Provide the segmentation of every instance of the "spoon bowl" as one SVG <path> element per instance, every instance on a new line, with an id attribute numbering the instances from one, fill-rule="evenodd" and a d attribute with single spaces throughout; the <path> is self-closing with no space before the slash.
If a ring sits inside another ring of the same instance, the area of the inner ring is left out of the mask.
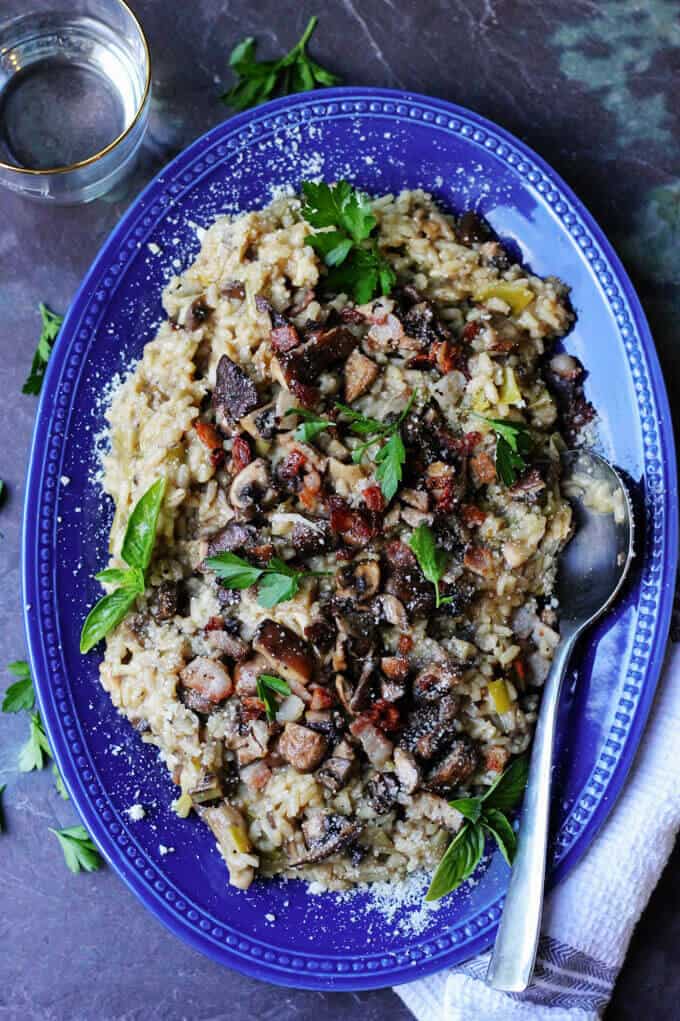
<path id="1" fill-rule="evenodd" d="M 589 451 L 569 451 L 563 455 L 562 489 L 572 504 L 575 533 L 560 556 L 555 594 L 559 604 L 560 638 L 545 685 L 535 732 L 527 786 L 522 808 L 516 856 L 497 936 L 487 975 L 487 983 L 498 990 L 518 992 L 527 988 L 534 970 L 542 915 L 556 718 L 563 679 L 577 639 L 600 616 L 610 607 L 621 590 L 633 557 L 633 511 L 625 485 L 615 469 L 603 458 Z"/>

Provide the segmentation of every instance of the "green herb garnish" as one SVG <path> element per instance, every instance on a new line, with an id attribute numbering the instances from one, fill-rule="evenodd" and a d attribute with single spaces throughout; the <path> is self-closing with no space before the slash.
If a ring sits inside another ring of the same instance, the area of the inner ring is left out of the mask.
<path id="1" fill-rule="evenodd" d="M 165 490 L 165 479 L 161 478 L 152 484 L 133 509 L 129 518 L 121 550 L 121 557 L 129 565 L 127 569 L 111 568 L 100 572 L 94 577 L 103 583 L 119 585 L 117 589 L 101 598 L 90 611 L 83 625 L 80 640 L 80 651 L 85 654 L 123 620 L 139 595 L 144 592 L 146 584 L 146 572 L 150 563 L 154 545 L 159 514 Z"/>
<path id="2" fill-rule="evenodd" d="M 302 188 L 305 199 L 301 214 L 318 232 L 305 238 L 305 243 L 312 246 L 330 269 L 326 279 L 326 286 L 332 291 L 351 294 L 358 304 L 366 304 L 376 293 L 389 294 L 396 281 L 395 273 L 378 249 L 376 238 L 372 235 L 377 225 L 367 195 L 353 188 L 345 179 L 334 184 L 303 182 Z"/>
<path id="3" fill-rule="evenodd" d="M 34 355 L 30 372 L 22 389 L 23 393 L 36 395 L 40 393 L 48 361 L 55 341 L 64 318 L 56 313 L 52 312 L 44 303 L 40 303 L 39 307 L 42 323 L 41 333 L 36 351 Z"/>
<path id="4" fill-rule="evenodd" d="M 438 899 L 454 890 L 473 873 L 482 857 L 486 833 L 493 837 L 507 863 L 511 865 L 516 852 L 517 838 L 507 816 L 520 800 L 525 789 L 528 776 L 528 759 L 521 758 L 514 761 L 495 782 L 483 796 L 454 800 L 448 803 L 463 815 L 465 821 L 447 849 L 435 872 L 425 899 L 431 901 Z"/>
<path id="5" fill-rule="evenodd" d="M 409 545 L 416 557 L 422 572 L 427 580 L 433 584 L 435 589 L 436 607 L 449 603 L 453 600 L 451 596 L 441 597 L 439 587 L 439 583 L 446 570 L 446 557 L 443 551 L 437 549 L 433 532 L 427 524 L 422 523 L 414 531 L 409 541 Z"/>
<path id="6" fill-rule="evenodd" d="M 366 451 L 381 441 L 385 441 L 375 455 L 376 477 L 384 497 L 388 503 L 394 496 L 402 479 L 406 453 L 401 434 L 401 426 L 410 411 L 418 392 L 414 390 L 405 408 L 393 422 L 384 422 L 365 416 L 346 405 L 339 403 L 335 405 L 349 420 L 349 429 L 359 435 L 368 436 L 368 440 L 354 448 L 352 452 L 353 463 L 360 463 Z"/>
<path id="7" fill-rule="evenodd" d="M 291 690 L 287 682 L 278 676 L 265 674 L 260 674 L 256 680 L 257 696 L 264 703 L 267 718 L 271 721 L 275 719 L 278 706 L 274 693 L 285 697 L 291 694 Z"/>
<path id="8" fill-rule="evenodd" d="M 2 712 L 15 713 L 25 710 L 29 711 L 33 709 L 35 702 L 35 696 L 29 667 L 26 661 L 16 661 L 9 664 L 7 668 L 9 672 L 19 679 L 6 690 L 2 705 Z"/>
<path id="9" fill-rule="evenodd" d="M 244 559 L 231 552 L 222 552 L 206 559 L 206 565 L 216 574 L 222 585 L 234 589 L 245 589 L 254 585 L 258 585 L 258 602 L 262 607 L 271 608 L 279 603 L 292 599 L 298 592 L 302 578 L 325 576 L 333 572 L 324 572 L 297 570 L 291 567 L 278 557 L 273 557 L 264 568 L 255 567 Z"/>
<path id="10" fill-rule="evenodd" d="M 49 828 L 58 839 L 63 851 L 65 861 L 70 871 L 76 874 L 83 870 L 91 872 L 100 868 L 103 862 L 88 833 L 82 825 L 72 826 L 60 830 Z"/>
<path id="11" fill-rule="evenodd" d="M 497 473 L 506 486 L 512 486 L 517 480 L 518 475 L 528 467 L 526 459 L 531 452 L 532 446 L 531 437 L 528 427 L 522 423 L 507 420 L 493 419 L 477 414 L 476 416 L 491 426 L 497 437 L 495 459 Z"/>
<path id="12" fill-rule="evenodd" d="M 290 410 L 295 413 L 302 421 L 295 430 L 294 435 L 295 439 L 302 442 L 310 442 L 317 435 L 335 424 L 331 420 L 318 415 L 315 413 L 302 408 L 295 408 Z"/>
<path id="13" fill-rule="evenodd" d="M 69 800 L 69 796 L 60 773 L 56 765 L 52 765 L 52 773 L 54 777 L 55 788 L 60 797 L 64 800 Z"/>
<path id="14" fill-rule="evenodd" d="M 28 772 L 43 769 L 45 756 L 51 759 L 52 755 L 43 727 L 39 713 L 32 713 L 30 719 L 30 726 L 29 739 L 22 747 L 19 756 L 18 767 L 21 772 Z"/>
<path id="15" fill-rule="evenodd" d="M 293 49 L 277 61 L 257 61 L 255 54 L 257 43 L 253 37 L 244 38 L 232 51 L 228 63 L 240 80 L 220 98 L 224 103 L 238 112 L 260 104 L 275 96 L 282 96 L 297 92 L 311 91 L 318 87 L 331 86 L 339 83 L 341 79 L 312 60 L 305 51 L 319 19 L 312 15 L 302 36 Z"/>

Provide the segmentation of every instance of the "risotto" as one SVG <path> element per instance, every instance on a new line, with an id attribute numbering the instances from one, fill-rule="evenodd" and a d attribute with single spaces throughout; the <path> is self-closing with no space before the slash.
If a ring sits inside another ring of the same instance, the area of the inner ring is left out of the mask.
<path id="1" fill-rule="evenodd" d="M 212 829 L 234 885 L 246 889 L 256 874 L 302 877 L 324 890 L 401 877 L 436 863 L 462 819 L 449 800 L 485 790 L 530 742 L 540 691 L 559 637 L 553 591 L 557 556 L 570 534 L 571 513 L 559 487 L 560 450 L 593 411 L 582 396 L 580 363 L 549 348 L 573 323 L 566 288 L 558 279 L 534 277 L 512 260 L 479 216 L 448 216 L 421 190 L 372 200 L 376 260 L 389 268 L 390 283 L 364 302 L 325 263 L 299 198 L 280 198 L 262 210 L 220 217 L 205 234 L 195 263 L 169 283 L 163 297 L 167 319 L 111 402 L 103 484 L 115 503 L 110 566 L 122 567 L 119 551 L 131 509 L 157 478 L 166 482 L 146 588 L 129 615 L 108 635 L 100 682 L 145 741 L 156 744 L 178 788 L 176 812 L 195 813 Z"/>

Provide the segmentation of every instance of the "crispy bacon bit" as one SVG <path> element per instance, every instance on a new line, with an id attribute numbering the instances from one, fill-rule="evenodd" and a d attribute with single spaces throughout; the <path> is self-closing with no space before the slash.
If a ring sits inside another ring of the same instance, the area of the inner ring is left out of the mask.
<path id="1" fill-rule="evenodd" d="M 454 370 L 458 370 L 469 376 L 467 369 L 467 359 L 463 356 L 459 347 L 450 340 L 445 340 L 433 345 L 433 353 L 435 363 L 440 372 L 444 375 Z"/>
<path id="2" fill-rule="evenodd" d="M 249 721 L 253 719 L 262 718 L 265 714 L 266 709 L 264 702 L 257 697 L 251 696 L 243 696 L 241 699 L 241 719 L 244 721 Z"/>
<path id="3" fill-rule="evenodd" d="M 470 527 L 481 525 L 486 520 L 486 513 L 477 506 L 469 504 L 461 505 L 460 514 L 464 524 Z"/>
<path id="4" fill-rule="evenodd" d="M 464 566 L 469 570 L 478 575 L 483 576 L 489 575 L 493 570 L 493 558 L 491 553 L 487 548 L 478 546 L 470 545 L 466 550 L 464 557 Z"/>
<path id="5" fill-rule="evenodd" d="M 494 462 L 488 453 L 483 451 L 471 458 L 470 465 L 475 481 L 480 485 L 491 483 L 495 481 L 496 477 L 496 470 Z"/>
<path id="6" fill-rule="evenodd" d="M 475 447 L 480 443 L 483 437 L 481 433 L 477 431 L 470 431 L 472 432 L 465 433 L 461 440 L 459 440 L 459 446 L 458 448 L 460 453 L 466 455 L 470 454 Z"/>
<path id="7" fill-rule="evenodd" d="M 504 770 L 510 758 L 510 753 L 507 748 L 500 746 L 490 746 L 483 751 L 484 771 L 495 772 L 499 773 Z"/>
<path id="8" fill-rule="evenodd" d="M 278 466 L 276 472 L 277 476 L 285 482 L 292 482 L 298 479 L 306 463 L 307 459 L 303 452 L 297 449 L 293 449 L 283 460 Z"/>
<path id="9" fill-rule="evenodd" d="M 332 693 L 329 689 L 318 686 L 312 690 L 312 699 L 309 708 L 313 711 L 318 711 L 331 708 L 335 703 L 335 699 Z"/>
<path id="10" fill-rule="evenodd" d="M 362 494 L 367 507 L 372 511 L 383 511 L 385 507 L 385 501 L 381 490 L 379 486 L 369 486 L 364 489 Z"/>
<path id="11" fill-rule="evenodd" d="M 361 743 L 364 751 L 372 764 L 377 768 L 382 767 L 391 757 L 394 747 L 393 742 L 387 738 L 383 732 L 375 726 L 365 713 L 350 724 L 350 731 Z"/>
<path id="12" fill-rule="evenodd" d="M 205 628 L 205 632 L 217 631 L 222 630 L 224 626 L 224 621 L 223 617 L 219 616 L 211 616 L 207 622 Z"/>
<path id="13" fill-rule="evenodd" d="M 363 508 L 355 509 L 350 508 L 346 501 L 337 496 L 331 496 L 328 500 L 330 511 L 330 525 L 333 532 L 340 534 L 345 542 L 354 547 L 364 546 L 369 542 L 379 533 L 381 525 L 381 518 L 378 512 Z"/>
<path id="14" fill-rule="evenodd" d="M 222 285 L 221 294 L 226 297 L 233 300 L 244 300 L 246 295 L 244 284 L 238 280 L 229 280 Z"/>
<path id="15" fill-rule="evenodd" d="M 232 452 L 232 463 L 233 471 L 237 474 L 244 469 L 247 465 L 251 463 L 252 455 L 248 441 L 241 436 L 237 436 L 233 441 Z"/>
<path id="16" fill-rule="evenodd" d="M 399 639 L 398 644 L 398 650 L 400 654 L 405 655 L 412 651 L 414 644 L 413 638 L 410 635 L 402 634 Z"/>
<path id="17" fill-rule="evenodd" d="M 271 344 L 274 350 L 279 353 L 289 351 L 299 346 L 300 342 L 300 338 L 297 329 L 291 324 L 284 325 L 272 328 L 270 336 Z"/>
<path id="18" fill-rule="evenodd" d="M 381 731 L 389 733 L 398 730 L 401 724 L 399 708 L 396 705 L 383 699 L 379 699 L 362 715 Z"/>
<path id="19" fill-rule="evenodd" d="M 483 325 L 479 319 L 467 322 L 462 332 L 462 340 L 469 343 L 481 332 Z"/>
<path id="20" fill-rule="evenodd" d="M 195 430 L 200 441 L 211 451 L 217 450 L 222 448 L 222 438 L 214 425 L 197 420 L 194 423 Z"/>
<path id="21" fill-rule="evenodd" d="M 399 654 L 398 656 L 387 656 L 381 658 L 380 665 L 383 674 L 391 680 L 398 681 L 403 681 L 407 678 L 409 671 L 409 667 L 408 660 Z"/>

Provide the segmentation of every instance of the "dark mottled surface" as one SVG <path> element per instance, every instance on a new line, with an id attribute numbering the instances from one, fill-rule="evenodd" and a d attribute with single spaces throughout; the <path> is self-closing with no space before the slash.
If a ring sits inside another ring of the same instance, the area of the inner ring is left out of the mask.
<path id="1" fill-rule="evenodd" d="M 314 53 L 350 83 L 407 87 L 459 102 L 497 121 L 536 148 L 580 194 L 616 245 L 638 287 L 652 325 L 672 394 L 680 384 L 677 325 L 680 314 L 680 112 L 675 96 L 680 65 L 680 27 L 677 0 L 577 0 L 569 4 L 556 0 L 336 0 L 323 6 L 280 0 L 248 4 L 234 0 L 138 0 L 136 7 L 147 29 L 153 54 L 155 96 L 151 131 L 137 175 L 124 192 L 76 210 L 32 205 L 0 191 L 0 335 L 3 394 L 0 404 L 0 477 L 7 481 L 9 496 L 0 515 L 0 664 L 24 655 L 19 593 L 19 534 L 23 479 L 36 401 L 20 394 L 38 332 L 37 302 L 41 299 L 64 311 L 95 251 L 134 195 L 170 155 L 225 116 L 216 98 L 231 45 L 246 33 L 257 35 L 267 56 L 294 42 L 310 13 L 323 11 Z M 179 944 L 149 916 L 110 871 L 76 877 L 67 872 L 48 827 L 72 824 L 73 808 L 55 795 L 50 774 L 17 776 L 14 766 L 26 728 L 26 719 L 6 717 L 0 721 L 0 782 L 6 782 L 7 833 L 0 838 L 0 1020 L 217 1019 L 264 1021 L 269 1018 L 362 1021 L 411 1016 L 391 992 L 328 995 L 278 990 L 220 968 Z M 608 1014 L 610 1020 L 679 1018 L 680 855 L 676 852 L 635 935 Z M 26 10 L 25 0 L 2 0 L 0 13 Z"/>

